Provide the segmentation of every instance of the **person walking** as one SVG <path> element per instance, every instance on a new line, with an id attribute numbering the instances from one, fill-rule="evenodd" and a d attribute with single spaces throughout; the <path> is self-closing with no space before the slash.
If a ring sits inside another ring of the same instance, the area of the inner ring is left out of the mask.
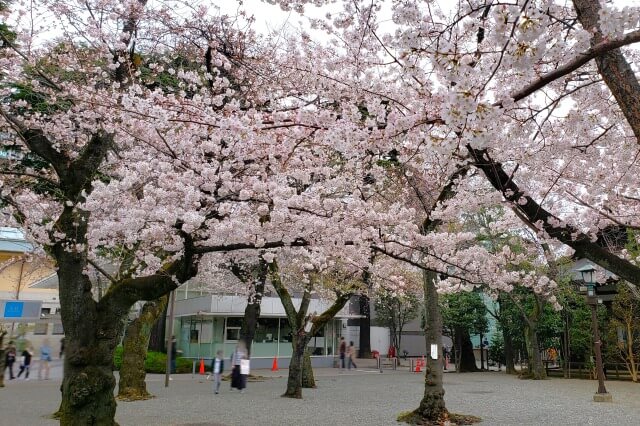
<path id="1" fill-rule="evenodd" d="M 238 389 L 242 394 L 246 386 L 246 382 L 248 374 L 242 374 L 241 367 L 244 361 L 248 360 L 248 355 L 245 342 L 241 338 L 238 343 L 231 357 L 232 363 L 232 370 L 231 389 Z"/>
<path id="2" fill-rule="evenodd" d="M 48 340 L 44 340 L 44 341 L 40 348 L 40 358 L 38 368 L 38 380 L 42 380 L 42 372 L 44 369 L 44 380 L 49 380 L 49 376 L 50 368 L 49 364 L 52 359 L 51 354 L 52 350 L 49 345 Z"/>
<path id="3" fill-rule="evenodd" d="M 16 348 L 13 341 L 9 341 L 5 354 L 5 368 L 9 369 L 10 376 L 10 380 L 13 380 L 14 378 L 13 366 L 16 360 Z M 4 370 L 3 373 L 4 375 Z"/>
<path id="4" fill-rule="evenodd" d="M 29 381 L 29 373 L 32 357 L 32 348 L 29 347 L 24 349 L 21 355 L 20 369 L 17 375 L 17 379 L 21 376 L 24 371 L 25 373 L 25 380 Z"/>
<path id="5" fill-rule="evenodd" d="M 345 340 L 343 336 L 341 336 L 340 339 L 339 351 L 340 361 L 340 372 L 342 373 L 345 368 L 345 360 L 346 348 L 346 344 Z"/>
<path id="6" fill-rule="evenodd" d="M 213 386 L 215 394 L 218 394 L 221 382 L 222 374 L 224 370 L 224 365 L 223 352 L 220 350 L 216 352 L 216 356 L 212 363 L 212 371 L 214 383 Z"/>
<path id="7" fill-rule="evenodd" d="M 355 349 L 353 341 L 350 341 L 350 344 L 347 351 L 348 361 L 348 369 L 350 370 L 353 365 L 354 370 L 355 368 L 356 370 L 357 366 L 354 361 L 356 357 L 356 349 Z"/>

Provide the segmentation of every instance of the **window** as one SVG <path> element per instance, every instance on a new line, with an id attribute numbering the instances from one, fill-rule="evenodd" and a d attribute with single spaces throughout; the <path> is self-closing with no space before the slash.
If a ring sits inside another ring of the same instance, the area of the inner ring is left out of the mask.
<path id="1" fill-rule="evenodd" d="M 259 343 L 272 343 L 277 340 L 278 332 L 278 318 L 260 318 L 257 324 L 254 342 Z"/>
<path id="2" fill-rule="evenodd" d="M 212 323 L 208 321 L 206 322 L 202 321 L 199 325 L 200 329 L 200 343 L 210 343 L 212 342 L 213 334 L 213 328 Z"/>
<path id="3" fill-rule="evenodd" d="M 64 334 L 64 332 L 63 327 L 61 323 L 54 323 L 53 330 L 52 334 L 56 335 L 60 335 Z"/>
<path id="4" fill-rule="evenodd" d="M 36 323 L 35 326 L 34 331 L 34 335 L 46 335 L 48 330 L 48 323 Z"/>
<path id="5" fill-rule="evenodd" d="M 199 343 L 198 338 L 199 334 L 199 330 L 195 329 L 191 329 L 190 332 L 190 343 Z"/>
<path id="6" fill-rule="evenodd" d="M 240 336 L 240 331 L 243 319 L 240 317 L 226 317 L 225 338 L 226 341 L 235 341 L 239 340 Z"/>
<path id="7" fill-rule="evenodd" d="M 41 315 L 49 315 L 51 312 L 51 308 L 41 308 Z"/>
<path id="8" fill-rule="evenodd" d="M 287 320 L 283 319 L 280 323 L 281 327 L 280 332 L 280 342 L 291 342 L 292 340 L 292 333 L 291 328 Z"/>

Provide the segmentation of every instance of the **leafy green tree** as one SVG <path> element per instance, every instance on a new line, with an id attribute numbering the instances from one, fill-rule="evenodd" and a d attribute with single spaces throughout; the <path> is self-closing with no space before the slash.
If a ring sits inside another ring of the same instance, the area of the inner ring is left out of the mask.
<path id="1" fill-rule="evenodd" d="M 611 317 L 606 335 L 607 349 L 608 354 L 611 358 L 624 363 L 634 382 L 638 382 L 640 377 L 640 298 L 631 289 L 625 281 L 618 285 L 618 292 L 612 304 Z"/>
<path id="2" fill-rule="evenodd" d="M 477 371 L 473 349 L 470 339 L 470 335 L 475 334 L 484 333 L 488 331 L 487 309 L 480 293 L 476 292 L 464 292 L 462 293 L 445 295 L 442 299 L 441 306 L 444 327 L 448 329 L 453 338 L 454 344 L 456 364 L 456 368 L 458 372 Z"/>
<path id="3" fill-rule="evenodd" d="M 376 314 L 377 323 L 382 326 L 389 328 L 391 336 L 392 343 L 398 354 L 401 349 L 402 332 L 407 323 L 416 318 L 422 306 L 421 300 L 415 294 L 409 293 L 399 295 L 387 290 L 383 290 L 378 295 L 374 303 Z"/>

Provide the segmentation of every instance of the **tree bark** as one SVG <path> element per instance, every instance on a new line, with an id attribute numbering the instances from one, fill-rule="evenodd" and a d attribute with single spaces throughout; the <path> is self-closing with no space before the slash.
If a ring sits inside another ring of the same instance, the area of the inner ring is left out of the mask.
<path id="1" fill-rule="evenodd" d="M 443 373 L 442 330 L 442 320 L 436 287 L 437 275 L 433 272 L 423 271 L 423 285 L 425 297 L 425 329 L 426 351 L 427 352 L 425 374 L 425 387 L 423 397 L 418 408 L 413 412 L 414 416 L 422 420 L 433 422 L 440 422 L 446 420 L 448 413 L 444 402 Z M 438 348 L 438 355 L 437 359 L 431 359 L 431 345 L 435 344 Z"/>
<path id="2" fill-rule="evenodd" d="M 284 397 L 300 399 L 302 398 L 303 371 L 303 359 L 305 348 L 309 340 L 305 335 L 293 336 L 292 343 L 292 354 L 289 368 L 289 372 L 286 391 L 282 396 Z"/>
<path id="3" fill-rule="evenodd" d="M 167 325 L 167 320 L 168 302 L 163 311 L 154 325 L 153 325 L 150 336 L 148 350 L 152 351 L 161 352 L 165 351 L 166 341 L 165 332 Z"/>
<path id="4" fill-rule="evenodd" d="M 546 378 L 546 371 L 544 367 L 541 355 L 540 350 L 537 332 L 537 323 L 533 322 L 528 322 L 525 328 L 528 357 L 529 373 L 530 378 L 537 380 L 541 380 Z"/>
<path id="5" fill-rule="evenodd" d="M 517 374 L 515 367 L 514 359 L 513 340 L 511 334 L 503 328 L 503 338 L 504 346 L 505 362 L 506 374 Z"/>
<path id="6" fill-rule="evenodd" d="M 159 299 L 145 303 L 138 318 L 131 322 L 126 329 L 123 344 L 123 355 L 118 392 L 118 399 L 130 401 L 148 399 L 153 396 L 147 392 L 145 379 L 146 375 L 145 366 L 145 362 L 151 331 L 153 326 L 164 312 L 167 305 L 168 297 L 165 295 Z"/>
<path id="7" fill-rule="evenodd" d="M 368 296 L 362 293 L 359 297 L 360 314 L 364 316 L 359 319 L 359 358 L 366 358 L 368 359 L 372 357 L 371 351 L 370 332 L 371 325 L 370 310 L 370 300 Z"/>
<path id="8" fill-rule="evenodd" d="M 311 359 L 310 351 L 308 347 L 305 348 L 303 362 L 302 385 L 303 388 L 316 388 L 315 380 L 312 366 Z"/>
<path id="9" fill-rule="evenodd" d="M 53 248 L 58 268 L 61 314 L 65 335 L 64 377 L 62 384 L 62 399 L 59 412 L 61 425 L 116 425 L 114 420 L 116 407 L 114 395 L 115 379 L 112 371 L 114 350 L 119 341 L 124 325 L 125 313 L 98 311 L 98 304 L 92 299 L 91 284 L 88 278 L 83 272 L 86 262 L 82 254 L 67 252 L 60 244 Z"/>
<path id="10" fill-rule="evenodd" d="M 476 364 L 475 353 L 474 355 L 473 347 L 468 330 L 464 328 L 459 328 L 455 330 L 455 334 L 460 337 L 461 342 L 460 355 L 459 368 L 458 372 L 475 372 L 479 371 L 479 370 Z"/>

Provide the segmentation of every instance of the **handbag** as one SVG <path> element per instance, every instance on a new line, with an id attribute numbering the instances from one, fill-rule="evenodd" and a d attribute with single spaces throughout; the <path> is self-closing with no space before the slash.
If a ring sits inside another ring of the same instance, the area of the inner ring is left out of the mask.
<path id="1" fill-rule="evenodd" d="M 240 359 L 240 374 L 244 375 L 248 375 L 250 372 L 250 360 L 246 359 L 242 359 L 241 361 Z"/>

